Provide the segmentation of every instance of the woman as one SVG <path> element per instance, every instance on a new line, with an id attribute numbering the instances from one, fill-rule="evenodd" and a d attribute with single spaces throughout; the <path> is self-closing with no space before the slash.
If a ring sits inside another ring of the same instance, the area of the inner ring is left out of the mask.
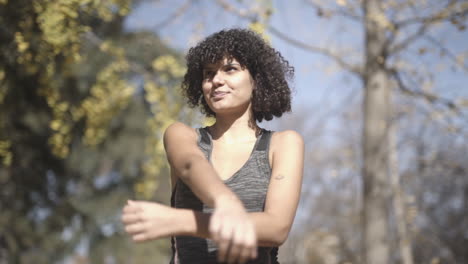
<path id="1" fill-rule="evenodd" d="M 216 117 L 215 125 L 195 130 L 181 123 L 175 123 L 168 127 L 164 136 L 164 143 L 171 170 L 172 189 L 171 208 L 154 202 L 130 201 L 124 208 L 122 217 L 126 230 L 136 242 L 172 236 L 173 263 L 214 263 L 218 262 L 239 263 L 277 263 L 278 248 L 286 239 L 292 224 L 299 200 L 302 178 L 304 144 L 301 136 L 293 131 L 272 132 L 260 128 L 257 123 L 263 120 L 269 120 L 291 110 L 291 93 L 287 81 L 295 72 L 285 59 L 252 31 L 240 29 L 231 29 L 213 34 L 190 50 L 187 56 L 187 69 L 182 86 L 190 107 L 200 106 L 205 115 Z"/>

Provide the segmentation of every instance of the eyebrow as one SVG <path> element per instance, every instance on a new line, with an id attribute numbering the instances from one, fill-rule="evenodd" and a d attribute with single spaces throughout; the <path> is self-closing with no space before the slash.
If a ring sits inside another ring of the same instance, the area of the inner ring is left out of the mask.
<path id="1" fill-rule="evenodd" d="M 239 66 L 239 67 L 241 66 L 240 63 L 228 63 L 224 64 L 218 67 L 219 66 L 213 65 L 208 65 L 203 68 L 203 71 L 216 69 L 228 66 Z"/>

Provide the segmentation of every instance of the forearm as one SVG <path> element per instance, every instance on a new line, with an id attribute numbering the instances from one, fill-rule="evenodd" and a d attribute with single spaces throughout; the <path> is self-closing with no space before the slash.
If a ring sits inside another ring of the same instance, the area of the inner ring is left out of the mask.
<path id="1" fill-rule="evenodd" d="M 279 246 L 284 243 L 287 238 L 290 229 L 290 225 L 284 222 L 286 220 L 278 220 L 278 218 L 266 212 L 256 212 L 254 213 L 249 213 L 250 218 L 252 219 L 255 225 L 258 242 L 259 246 Z"/>
<path id="2" fill-rule="evenodd" d="M 289 225 L 281 224 L 281 221 L 275 220 L 275 217 L 265 212 L 258 212 L 254 213 L 249 213 L 249 217 L 254 223 L 259 246 L 279 246 L 286 240 L 289 230 Z M 210 238 L 209 229 L 208 230 L 211 214 L 203 213 L 203 212 L 186 209 L 179 209 L 179 218 L 177 221 L 180 227 L 180 235 L 192 236 L 206 238 Z"/>

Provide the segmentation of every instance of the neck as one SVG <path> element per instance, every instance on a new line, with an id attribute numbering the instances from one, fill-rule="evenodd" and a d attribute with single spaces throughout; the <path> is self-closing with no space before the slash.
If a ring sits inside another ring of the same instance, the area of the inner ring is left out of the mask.
<path id="1" fill-rule="evenodd" d="M 210 131 L 214 140 L 222 141 L 228 143 L 234 143 L 242 141 L 246 141 L 254 139 L 259 135 L 260 129 L 254 119 L 251 111 L 248 111 L 241 115 L 232 115 L 234 114 L 226 115 L 218 114 L 216 117 L 216 123 L 210 127 Z"/>

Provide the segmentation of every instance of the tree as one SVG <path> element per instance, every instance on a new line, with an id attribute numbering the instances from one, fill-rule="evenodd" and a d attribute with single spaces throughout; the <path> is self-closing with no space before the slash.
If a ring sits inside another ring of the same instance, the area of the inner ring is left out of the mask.
<path id="1" fill-rule="evenodd" d="M 391 241 L 389 218 L 389 202 L 393 195 L 395 208 L 404 208 L 401 199 L 398 199 L 400 168 L 393 168 L 394 181 L 392 190 L 388 177 L 390 167 L 389 160 L 396 161 L 398 152 L 393 152 L 388 139 L 391 127 L 395 127 L 402 112 L 394 111 L 402 102 L 404 96 L 410 96 L 416 105 L 419 99 L 426 102 L 429 116 L 439 116 L 449 129 L 462 133 L 462 126 L 466 125 L 465 100 L 444 94 L 442 89 L 436 87 L 438 70 L 432 67 L 431 63 L 421 64 L 421 58 L 430 52 L 435 55 L 431 59 L 443 61 L 452 66 L 455 72 L 460 71 L 466 74 L 467 67 L 464 61 L 463 49 L 458 52 L 452 51 L 451 45 L 433 36 L 440 32 L 440 25 L 454 28 L 460 32 L 464 32 L 468 8 L 467 2 L 459 1 L 320 1 L 307 1 L 316 11 L 317 15 L 329 21 L 334 19 L 358 24 L 363 33 L 364 47 L 355 47 L 356 53 L 349 52 L 349 46 L 346 53 L 338 50 L 306 43 L 288 34 L 283 33 L 265 19 L 271 16 L 271 3 L 260 8 L 256 4 L 240 7 L 227 1 L 218 0 L 219 5 L 225 10 L 254 23 L 260 22 L 274 36 L 292 45 L 329 58 L 339 66 L 361 80 L 364 88 L 363 151 L 363 236 L 364 263 L 386 263 L 399 256 L 389 256 Z M 404 263 L 412 263 L 411 245 L 404 231 L 398 234 L 404 237 L 398 238 L 401 257 Z M 405 230 L 406 223 L 404 214 L 398 213 L 393 216 L 400 230 Z M 356 54 L 362 54 L 364 61 L 355 60 Z M 453 115 L 457 121 L 451 121 Z"/>
<path id="2" fill-rule="evenodd" d="M 0 48 L 0 179 L 2 183 L 0 227 L 0 261 L 10 263 L 54 263 L 73 255 L 77 248 L 85 249 L 84 256 L 89 255 L 94 262 L 101 263 L 110 257 L 116 259 L 142 259 L 145 246 L 132 250 L 119 224 L 119 213 L 127 198 L 167 199 L 168 193 L 155 190 L 168 190 L 168 181 L 160 181 L 160 175 L 167 179 L 167 171 L 161 140 L 164 129 L 172 119 L 192 118 L 192 113 L 183 108 L 176 89 L 183 71 L 178 53 L 164 45 L 160 39 L 151 32 L 124 32 L 123 23 L 132 6 L 141 2 L 123 0 L 93 1 L 70 0 L 12 1 L 0 1 L 1 44 Z M 167 246 L 153 245 L 160 249 L 149 253 L 158 258 L 167 256 Z"/>
<path id="3" fill-rule="evenodd" d="M 336 15 L 345 17 L 356 21 L 363 21 L 365 36 L 365 67 L 355 66 L 345 61 L 343 57 L 329 50 L 315 47 L 295 41 L 275 29 L 271 32 L 293 44 L 314 52 L 322 53 L 336 61 L 338 65 L 355 74 L 364 82 L 364 97 L 363 164 L 364 206 L 363 210 L 364 238 L 364 263 L 389 263 L 389 250 L 388 201 L 391 196 L 387 173 L 389 168 L 388 157 L 393 154 L 388 144 L 388 136 L 392 122 L 390 94 L 396 92 L 396 88 L 405 93 L 417 97 L 421 97 L 431 102 L 444 104 L 447 108 L 458 111 L 463 105 L 456 105 L 453 101 L 442 99 L 437 95 L 426 91 L 417 86 L 410 89 L 405 82 L 401 81 L 400 75 L 405 74 L 405 69 L 399 68 L 398 64 L 402 62 L 400 52 L 412 45 L 422 38 L 433 39 L 428 32 L 436 23 L 450 21 L 461 30 L 465 30 L 461 22 L 466 18 L 468 8 L 465 3 L 450 1 L 437 5 L 423 4 L 427 9 L 422 17 L 398 17 L 399 12 L 405 12 L 405 8 L 412 8 L 419 5 L 414 1 L 408 1 L 404 3 L 375 1 L 369 0 L 361 4 L 355 2 L 337 1 L 339 7 L 334 9 L 326 7 L 317 1 L 311 1 L 319 14 L 330 16 Z M 412 258 L 408 250 L 408 239 L 401 239 L 400 246 L 405 263 L 412 263 Z M 396 220 L 400 226 L 404 225 L 404 218 L 400 215 Z M 411 25 L 418 24 L 416 30 L 408 29 Z M 463 71 L 465 66 L 456 61 Z M 364 12 L 359 12 L 360 5 Z M 427 75 L 421 78 L 432 78 Z M 364 14 L 364 20 L 360 15 Z"/>
<path id="4" fill-rule="evenodd" d="M 389 259 L 388 224 L 387 202 L 390 197 L 387 176 L 387 167 L 388 139 L 387 132 L 389 128 L 390 90 L 389 77 L 385 67 L 385 31 L 376 18 L 383 13 L 381 1 L 368 0 L 364 2 L 365 25 L 366 61 L 363 74 L 364 88 L 364 110 L 363 149 L 363 203 L 364 259 L 364 263 L 388 263 Z"/>

